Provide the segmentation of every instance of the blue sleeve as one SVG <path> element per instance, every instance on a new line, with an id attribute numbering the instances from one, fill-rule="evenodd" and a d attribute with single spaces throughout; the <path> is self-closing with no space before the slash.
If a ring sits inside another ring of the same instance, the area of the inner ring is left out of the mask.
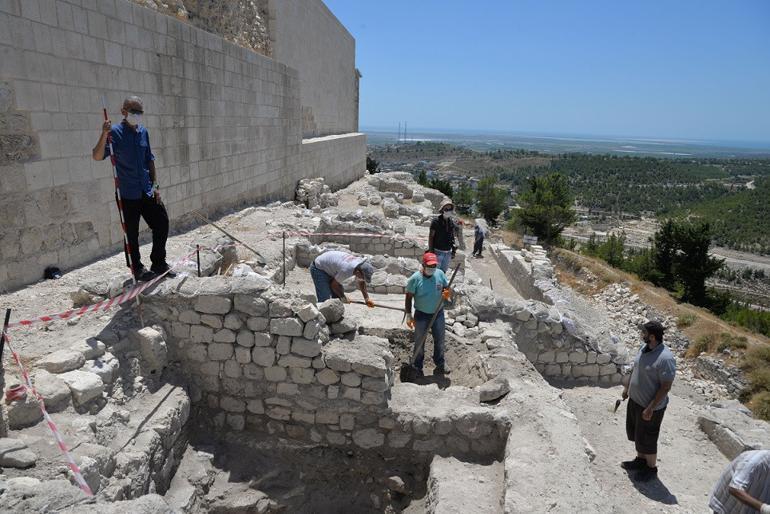
<path id="1" fill-rule="evenodd" d="M 150 140 L 148 131 L 145 128 L 145 135 L 147 144 L 146 149 L 147 147 L 145 159 L 148 163 L 155 160 L 155 157 L 151 150 Z"/>
<path id="2" fill-rule="evenodd" d="M 408 280 L 406 286 L 406 292 L 410 293 L 414 295 L 416 292 L 416 284 L 417 280 L 414 274 Z"/>

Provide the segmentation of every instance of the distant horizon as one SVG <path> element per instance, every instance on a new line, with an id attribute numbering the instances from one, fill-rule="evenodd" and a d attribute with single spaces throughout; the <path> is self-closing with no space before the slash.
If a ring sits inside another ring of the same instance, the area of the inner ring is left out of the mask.
<path id="1" fill-rule="evenodd" d="M 405 120 L 416 130 L 448 130 L 429 127 L 460 127 L 461 132 L 479 131 L 492 134 L 540 134 L 549 136 L 634 138 L 770 149 L 770 1 L 723 2 L 718 0 L 650 0 L 627 2 L 600 0 L 579 3 L 571 0 L 494 2 L 482 7 L 458 0 L 367 2 L 351 0 L 323 0 L 356 41 L 356 68 L 360 71 L 359 114 L 360 126 L 390 128 Z"/>
<path id="2" fill-rule="evenodd" d="M 535 138 L 552 139 L 564 138 L 571 140 L 585 139 L 591 141 L 600 141 L 596 138 L 606 139 L 610 141 L 636 141 L 648 143 L 682 143 L 708 146 L 723 145 L 735 146 L 748 149 L 770 151 L 770 141 L 730 139 L 706 139 L 641 135 L 619 135 L 567 132 L 545 132 L 537 131 L 461 128 L 413 127 L 409 126 L 407 136 L 418 132 L 439 134 L 476 135 L 526 136 Z M 391 126 L 387 125 L 360 125 L 359 132 L 365 132 L 369 131 L 383 134 L 392 133 L 397 135 L 398 125 Z"/>

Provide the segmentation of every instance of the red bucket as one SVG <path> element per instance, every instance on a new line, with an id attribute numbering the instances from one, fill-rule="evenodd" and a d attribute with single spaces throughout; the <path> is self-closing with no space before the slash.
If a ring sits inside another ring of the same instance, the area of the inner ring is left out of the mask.
<path id="1" fill-rule="evenodd" d="M 23 385 L 15 384 L 6 389 L 5 395 L 6 399 L 6 403 L 10 403 L 17 400 L 24 400 L 26 397 L 26 390 Z"/>

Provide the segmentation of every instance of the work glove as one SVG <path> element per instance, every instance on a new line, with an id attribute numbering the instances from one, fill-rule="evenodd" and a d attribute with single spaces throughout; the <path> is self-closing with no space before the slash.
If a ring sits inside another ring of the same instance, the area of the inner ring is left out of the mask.
<path id="1" fill-rule="evenodd" d="M 370 298 L 366 298 L 365 301 L 366 305 L 370 308 L 374 308 L 375 306 L 374 302 Z"/>
<path id="2" fill-rule="evenodd" d="M 770 504 L 762 504 L 760 510 L 760 514 L 770 514 Z"/>
<path id="3" fill-rule="evenodd" d="M 415 328 L 415 321 L 413 317 L 410 313 L 407 314 L 406 323 L 408 327 L 408 328 L 413 329 Z"/>
<path id="4" fill-rule="evenodd" d="M 446 301 L 450 301 L 451 299 L 451 290 L 448 288 L 444 288 L 442 291 L 442 298 Z"/>

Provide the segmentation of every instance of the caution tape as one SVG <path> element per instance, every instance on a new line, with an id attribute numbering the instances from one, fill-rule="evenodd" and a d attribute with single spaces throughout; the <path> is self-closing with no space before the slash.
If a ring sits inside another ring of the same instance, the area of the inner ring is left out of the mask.
<path id="1" fill-rule="evenodd" d="M 43 398 L 35 389 L 28 373 L 24 367 L 18 354 L 13 348 L 11 344 L 11 340 L 6 330 L 5 333 L 5 342 L 12 354 L 14 360 L 19 368 L 23 381 L 23 385 L 27 392 L 36 398 L 44 419 L 53 435 L 61 452 L 67 461 L 68 465 L 74 476 L 75 480 L 82 491 L 88 496 L 93 496 L 93 492 L 83 477 L 79 467 L 73 458 L 68 449 L 57 426 L 46 410 Z"/>
<path id="2" fill-rule="evenodd" d="M 24 326 L 30 326 L 39 323 L 45 323 L 60 320 L 65 320 L 82 317 L 87 314 L 106 311 L 114 307 L 130 301 L 137 297 L 140 293 L 156 284 L 175 268 L 180 266 L 195 254 L 196 250 L 193 251 L 173 264 L 167 271 L 151 280 L 142 284 L 138 284 L 127 290 L 118 296 L 107 300 L 103 300 L 94 304 L 67 310 L 62 312 L 35 317 L 8 324 L 9 328 Z"/>

